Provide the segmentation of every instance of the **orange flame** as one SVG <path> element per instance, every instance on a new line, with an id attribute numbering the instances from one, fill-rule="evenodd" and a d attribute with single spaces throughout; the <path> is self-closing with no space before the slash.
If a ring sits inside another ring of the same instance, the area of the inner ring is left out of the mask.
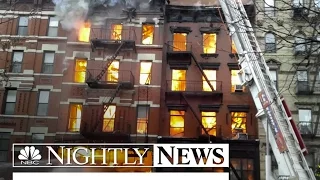
<path id="1" fill-rule="evenodd" d="M 79 31 L 78 40 L 82 42 L 89 42 L 90 37 L 90 33 L 91 29 L 90 24 L 91 23 L 87 22 L 83 24 L 82 25 L 82 26 Z"/>

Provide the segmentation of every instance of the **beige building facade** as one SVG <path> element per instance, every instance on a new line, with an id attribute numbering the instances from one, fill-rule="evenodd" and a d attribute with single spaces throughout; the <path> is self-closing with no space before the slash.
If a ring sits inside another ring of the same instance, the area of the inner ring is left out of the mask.
<path id="1" fill-rule="evenodd" d="M 315 173 L 320 163 L 320 130 L 319 125 L 320 107 L 320 83 L 319 64 L 320 60 L 319 56 L 320 50 L 319 11 L 320 5 L 318 1 L 305 1 L 301 0 L 295 1 L 282 0 L 278 1 L 270 0 L 260 0 L 256 2 L 256 22 L 254 25 L 257 38 L 260 43 L 260 47 L 269 66 L 272 75 L 277 87 L 279 94 L 283 96 L 291 111 L 294 119 L 306 144 L 309 153 L 306 157 L 307 161 Z M 265 179 L 265 163 L 264 158 L 265 152 L 265 131 L 262 126 L 261 122 L 259 122 L 259 138 L 261 142 L 260 150 L 261 170 L 261 179 Z M 272 168 L 276 168 L 276 162 L 273 158 Z"/>

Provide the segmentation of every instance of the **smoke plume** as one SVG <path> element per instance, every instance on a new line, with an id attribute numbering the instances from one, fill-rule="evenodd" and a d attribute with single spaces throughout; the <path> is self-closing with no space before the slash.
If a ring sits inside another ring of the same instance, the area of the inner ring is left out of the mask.
<path id="1" fill-rule="evenodd" d="M 89 18 L 94 14 L 94 8 L 103 6 L 104 7 L 111 7 L 107 10 L 111 12 L 105 12 L 107 15 L 107 17 L 119 17 L 122 12 L 122 9 L 127 8 L 144 9 L 148 9 L 150 0 L 52 0 L 55 5 L 55 12 L 61 24 L 63 29 L 67 30 L 71 30 L 78 29 L 83 23 L 85 21 Z M 113 7 L 121 7 L 119 9 Z"/>

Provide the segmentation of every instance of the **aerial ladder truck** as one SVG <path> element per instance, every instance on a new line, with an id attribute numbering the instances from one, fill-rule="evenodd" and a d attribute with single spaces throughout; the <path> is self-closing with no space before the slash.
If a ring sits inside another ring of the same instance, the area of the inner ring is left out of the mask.
<path id="1" fill-rule="evenodd" d="M 271 78 L 271 75 L 254 34 L 254 32 L 244 7 L 241 0 L 219 0 L 220 4 L 225 20 L 230 32 L 230 35 L 235 44 L 239 57 L 238 62 L 240 69 L 238 76 L 241 81 L 243 86 L 247 86 L 249 88 L 258 112 L 256 115 L 257 119 L 261 121 L 266 132 L 267 139 L 266 144 L 266 180 L 277 179 L 308 180 L 316 180 L 315 176 L 311 169 L 310 169 L 304 156 L 307 152 L 300 133 L 295 124 L 290 111 L 283 98 L 279 94 L 274 83 Z M 270 145 L 278 165 L 278 173 L 271 172 L 271 160 L 269 147 Z"/>

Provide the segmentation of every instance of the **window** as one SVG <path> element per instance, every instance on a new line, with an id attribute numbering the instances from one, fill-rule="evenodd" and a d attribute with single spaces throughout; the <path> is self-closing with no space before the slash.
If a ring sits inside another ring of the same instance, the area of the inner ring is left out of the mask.
<path id="1" fill-rule="evenodd" d="M 172 70 L 172 85 L 171 90 L 174 91 L 185 91 L 186 89 L 186 70 Z"/>
<path id="2" fill-rule="evenodd" d="M 83 59 L 76 59 L 75 70 L 75 72 L 74 81 L 78 83 L 84 83 L 85 81 L 86 76 L 87 60 Z"/>
<path id="3" fill-rule="evenodd" d="M 305 36 L 302 34 L 297 34 L 295 38 L 295 51 L 302 52 L 304 52 L 306 49 Z"/>
<path id="4" fill-rule="evenodd" d="M 13 51 L 12 67 L 11 72 L 14 73 L 21 73 L 22 69 L 23 53 L 23 51 Z"/>
<path id="5" fill-rule="evenodd" d="M 253 159 L 247 159 L 231 158 L 231 163 L 239 176 L 240 176 L 240 179 L 253 180 L 254 180 L 254 173 L 253 175 L 254 168 Z M 231 180 L 238 180 L 233 172 L 233 171 L 230 171 Z"/>
<path id="6" fill-rule="evenodd" d="M 187 33 L 174 33 L 173 36 L 173 51 L 186 51 L 187 49 Z"/>
<path id="7" fill-rule="evenodd" d="M 181 137 L 185 136 L 184 135 L 184 119 L 185 111 L 177 111 L 171 110 L 170 113 L 170 136 Z"/>
<path id="8" fill-rule="evenodd" d="M 297 71 L 297 77 L 298 81 L 303 82 L 304 81 L 308 81 L 308 72 L 306 71 Z"/>
<path id="9" fill-rule="evenodd" d="M 28 35 L 28 17 L 26 16 L 22 16 L 19 18 L 18 31 L 18 35 L 20 35 L 24 36 Z"/>
<path id="10" fill-rule="evenodd" d="M 69 120 L 68 131 L 73 132 L 79 132 L 81 123 L 82 111 L 82 104 L 70 104 Z"/>
<path id="11" fill-rule="evenodd" d="M 302 7 L 304 3 L 303 0 L 293 0 L 293 5 L 296 7 Z"/>
<path id="12" fill-rule="evenodd" d="M 122 38 L 122 30 L 123 26 L 120 24 L 114 24 L 116 25 L 112 25 L 111 34 L 111 39 L 114 40 L 121 40 Z"/>
<path id="13" fill-rule="evenodd" d="M 247 117 L 247 113 L 245 112 L 231 112 L 231 123 L 232 133 L 238 133 L 238 132 L 242 133 L 246 133 L 246 127 Z"/>
<path id="14" fill-rule="evenodd" d="M 203 71 L 207 77 L 210 83 L 214 90 L 216 90 L 216 71 L 214 70 L 203 70 Z M 202 77 L 203 83 L 203 91 L 212 91 L 211 87 L 210 86 L 204 77 Z"/>
<path id="15" fill-rule="evenodd" d="M 107 110 L 104 114 L 103 119 L 103 127 L 102 131 L 105 132 L 113 132 L 114 130 L 115 119 L 116 107 L 115 105 L 109 105 L 108 109 Z M 105 106 L 107 106 L 106 104 Z"/>
<path id="16" fill-rule="evenodd" d="M 274 34 L 270 33 L 267 33 L 265 36 L 265 52 L 270 53 L 275 53 L 276 51 L 276 40 Z"/>
<path id="17" fill-rule="evenodd" d="M 216 112 L 201 112 L 202 118 L 202 123 L 207 132 L 211 135 L 217 136 L 216 135 Z M 203 135 L 205 133 L 203 129 L 202 132 Z"/>
<path id="18" fill-rule="evenodd" d="M 312 126 L 312 113 L 310 109 L 300 109 L 298 110 L 299 118 L 299 123 L 300 133 L 303 134 L 312 134 L 313 131 Z"/>
<path id="19" fill-rule="evenodd" d="M 242 92 L 244 91 L 244 87 L 242 86 L 239 78 L 238 75 L 239 70 L 231 70 L 231 92 Z"/>
<path id="20" fill-rule="evenodd" d="M 275 16 L 275 4 L 274 0 L 265 0 L 264 3 L 265 13 L 263 13 L 267 16 Z"/>
<path id="21" fill-rule="evenodd" d="M 10 140 L 11 133 L 7 132 L 1 132 L 0 135 L 0 162 L 4 162 L 8 161 L 9 153 L 11 147 Z"/>
<path id="22" fill-rule="evenodd" d="M 37 111 L 37 115 L 40 116 L 46 116 L 48 112 L 48 107 L 49 97 L 49 93 L 51 92 L 44 90 L 40 91 L 39 90 L 38 106 Z"/>
<path id="23" fill-rule="evenodd" d="M 233 40 L 232 39 L 232 43 L 231 52 L 233 54 L 237 54 L 237 52 L 235 44 Z"/>
<path id="24" fill-rule="evenodd" d="M 58 30 L 59 22 L 57 18 L 55 17 L 50 17 L 49 20 L 49 25 L 48 29 L 47 36 L 56 37 L 58 34 Z"/>
<path id="25" fill-rule="evenodd" d="M 149 85 L 151 82 L 151 72 L 152 62 L 141 62 L 140 65 L 140 84 L 142 84 Z"/>
<path id="26" fill-rule="evenodd" d="M 45 134 L 43 133 L 33 133 L 32 136 L 32 143 L 43 143 L 45 138 Z"/>
<path id="27" fill-rule="evenodd" d="M 17 90 L 7 90 L 6 95 L 6 99 L 4 111 L 4 114 L 9 115 L 13 115 L 15 112 L 16 98 L 17 94 Z"/>
<path id="28" fill-rule="evenodd" d="M 78 39 L 81 42 L 89 42 L 90 36 L 91 26 L 90 28 L 90 23 L 83 23 L 79 30 Z"/>
<path id="29" fill-rule="evenodd" d="M 208 34 L 204 33 L 203 36 L 203 52 L 206 54 L 212 54 L 216 53 L 216 34 Z"/>
<path id="30" fill-rule="evenodd" d="M 55 53 L 53 52 L 44 52 L 44 58 L 42 68 L 42 73 L 49 74 L 53 73 L 54 61 Z"/>
<path id="31" fill-rule="evenodd" d="M 110 66 L 109 65 L 107 76 L 106 74 L 107 81 L 112 82 L 118 82 L 119 80 L 119 61 L 113 61 Z"/>
<path id="32" fill-rule="evenodd" d="M 149 106 L 143 105 L 139 105 L 141 106 L 137 106 L 137 112 L 138 110 L 137 119 L 137 133 L 139 134 L 143 134 L 147 133 L 148 123 L 149 110 Z"/>
<path id="33" fill-rule="evenodd" d="M 271 78 L 271 80 L 273 80 L 276 87 L 276 89 L 278 89 L 277 78 L 277 71 L 275 70 L 270 70 Z"/>
<path id="34" fill-rule="evenodd" d="M 154 25 L 148 25 L 146 24 L 142 26 L 142 44 L 153 44 L 154 33 L 155 27 Z"/>

